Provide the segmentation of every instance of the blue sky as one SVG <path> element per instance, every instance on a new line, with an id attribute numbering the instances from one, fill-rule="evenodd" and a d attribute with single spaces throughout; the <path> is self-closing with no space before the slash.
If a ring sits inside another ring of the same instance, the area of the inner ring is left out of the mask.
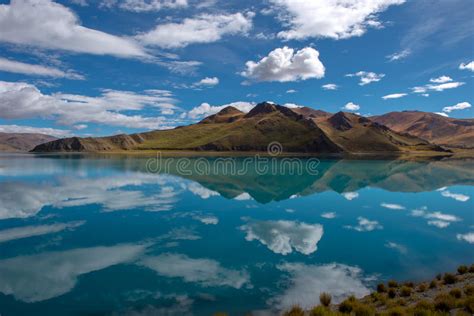
<path id="1" fill-rule="evenodd" d="M 166 128 L 192 123 L 230 103 L 246 111 L 256 103 L 267 100 L 290 106 L 303 105 L 332 112 L 343 110 L 369 115 L 404 110 L 422 110 L 462 118 L 472 117 L 474 57 L 474 2 L 467 0 L 436 1 L 384 0 L 265 0 L 261 1 L 187 0 L 58 0 L 0 0 L 0 131 L 44 132 L 60 136 L 79 135 L 105 135 Z"/>

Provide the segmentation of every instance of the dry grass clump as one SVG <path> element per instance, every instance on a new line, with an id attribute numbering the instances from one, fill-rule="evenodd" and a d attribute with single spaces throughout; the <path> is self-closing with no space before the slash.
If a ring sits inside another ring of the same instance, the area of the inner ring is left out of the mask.
<path id="1" fill-rule="evenodd" d="M 445 273 L 443 277 L 443 280 L 444 284 L 454 284 L 457 280 L 456 276 L 450 273 Z"/>
<path id="2" fill-rule="evenodd" d="M 388 280 L 388 287 L 391 288 L 396 288 L 398 287 L 398 283 L 394 280 L 390 280 L 389 282 Z"/>
<path id="3" fill-rule="evenodd" d="M 331 303 L 332 298 L 330 294 L 325 292 L 322 292 L 319 297 L 320 302 L 323 306 L 328 307 Z"/>
<path id="4" fill-rule="evenodd" d="M 469 269 L 466 265 L 462 265 L 457 268 L 458 273 L 462 275 L 463 274 L 467 273 L 469 270 Z"/>
<path id="5" fill-rule="evenodd" d="M 400 296 L 405 297 L 409 297 L 412 293 L 412 288 L 407 286 L 403 286 L 400 290 Z"/>
<path id="6" fill-rule="evenodd" d="M 305 311 L 300 307 L 301 306 L 295 305 L 288 311 L 283 314 L 285 316 L 303 316 L 305 315 Z"/>

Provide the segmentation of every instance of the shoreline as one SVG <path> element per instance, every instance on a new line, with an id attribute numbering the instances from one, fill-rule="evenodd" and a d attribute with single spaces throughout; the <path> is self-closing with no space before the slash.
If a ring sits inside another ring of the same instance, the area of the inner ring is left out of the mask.
<path id="1" fill-rule="evenodd" d="M 411 282 L 400 283 L 393 280 L 383 283 L 379 283 L 373 293 L 361 298 L 349 297 L 337 304 L 331 304 L 331 294 L 322 292 L 319 298 L 319 303 L 309 310 L 305 310 L 296 305 L 281 314 L 285 316 L 325 316 L 354 315 L 358 316 L 373 315 L 401 316 L 408 315 L 474 315 L 474 264 L 468 266 L 460 265 L 455 273 L 438 274 L 434 279 L 417 283 Z"/>

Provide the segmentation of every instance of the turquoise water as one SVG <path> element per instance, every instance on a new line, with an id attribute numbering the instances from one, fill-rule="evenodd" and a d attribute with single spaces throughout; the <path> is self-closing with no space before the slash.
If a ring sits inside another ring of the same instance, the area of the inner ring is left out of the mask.
<path id="1" fill-rule="evenodd" d="M 214 167 L 218 159 L 162 159 L 158 161 L 135 157 L 2 155 L 0 159 L 0 315 L 209 315 L 222 310 L 232 315 L 255 314 L 272 314 L 296 304 L 308 307 L 317 304 L 320 291 L 330 292 L 337 302 L 350 294 L 364 296 L 379 282 L 394 278 L 400 280 L 421 280 L 431 278 L 439 272 L 453 270 L 459 265 L 474 263 L 474 161 L 461 160 L 420 162 L 325 160 L 315 162 L 303 159 L 290 168 L 280 168 L 285 162 L 276 158 L 270 162 L 279 170 L 259 170 L 255 163 L 238 158 L 225 161 L 230 170 Z"/>

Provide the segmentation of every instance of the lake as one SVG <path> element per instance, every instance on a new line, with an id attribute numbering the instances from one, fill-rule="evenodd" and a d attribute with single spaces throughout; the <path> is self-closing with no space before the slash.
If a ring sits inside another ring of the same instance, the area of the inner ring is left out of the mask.
<path id="1" fill-rule="evenodd" d="M 474 263 L 474 160 L 456 160 L 415 162 L 388 160 L 333 160 L 266 158 L 152 158 L 124 156 L 50 155 L 12 155 L 0 155 L 0 315 L 209 315 L 221 311 L 231 315 L 258 314 L 273 314 L 297 304 L 307 308 L 316 305 L 321 291 L 330 292 L 337 303 L 349 295 L 364 296 L 379 282 L 395 279 L 402 281 L 431 279 L 439 272 L 454 271 L 457 265 Z"/>

